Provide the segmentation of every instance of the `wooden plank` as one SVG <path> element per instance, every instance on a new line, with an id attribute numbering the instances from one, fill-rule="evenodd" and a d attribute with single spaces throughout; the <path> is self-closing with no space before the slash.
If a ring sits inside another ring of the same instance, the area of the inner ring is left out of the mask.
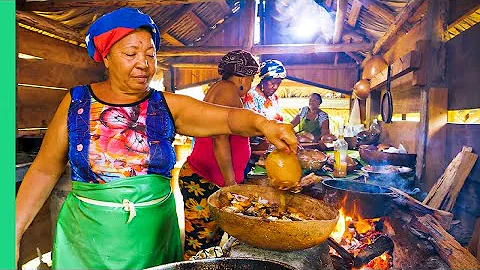
<path id="1" fill-rule="evenodd" d="M 80 33 L 64 24 L 59 22 L 36 14 L 32 12 L 28 12 L 16 10 L 16 21 L 20 23 L 34 27 L 48 32 L 64 38 L 78 43 L 77 45 L 85 43 L 85 36 L 82 36 Z"/>
<path id="2" fill-rule="evenodd" d="M 160 5 L 169 5 L 192 4 L 207 2 L 216 2 L 220 3 L 226 0 L 164 0 L 160 1 L 156 0 L 122 0 L 118 1 L 108 0 L 51 0 L 47 1 L 31 1 L 27 2 L 18 9 L 28 11 L 50 11 L 83 7 L 95 8 L 96 7 L 106 7 L 110 6 L 117 7 L 122 7 L 126 6 L 133 7 L 140 7 Z"/>
<path id="3" fill-rule="evenodd" d="M 254 36 L 255 14 L 255 7 L 256 1 L 254 0 L 247 0 L 245 4 L 245 15 L 243 23 L 244 29 L 244 37 L 243 48 L 247 51 L 251 51 L 254 44 Z"/>
<path id="4" fill-rule="evenodd" d="M 351 95 L 352 93 L 352 91 L 344 89 L 342 89 L 326 85 L 303 79 L 298 78 L 291 76 L 287 76 L 286 79 L 294 81 L 313 86 L 322 88 L 336 92 L 342 93 L 344 94 Z"/>
<path id="5" fill-rule="evenodd" d="M 356 24 L 362 7 L 362 3 L 358 0 L 353 0 L 351 6 L 350 12 L 348 17 L 348 21 L 347 22 L 350 26 L 355 27 Z"/>
<path id="6" fill-rule="evenodd" d="M 391 80 L 398 78 L 412 71 L 416 70 L 420 68 L 421 60 L 421 55 L 420 51 L 416 51 L 414 50 L 405 55 L 396 61 L 391 65 Z M 378 89 L 386 85 L 387 75 L 388 68 L 383 70 L 370 80 L 371 91 Z"/>
<path id="7" fill-rule="evenodd" d="M 352 43 L 350 44 L 298 44 L 276 45 L 256 45 L 252 47 L 252 53 L 257 55 L 266 54 L 303 54 L 323 52 L 342 52 L 363 50 L 367 50 L 371 48 L 372 43 Z M 172 56 L 222 56 L 230 51 L 242 49 L 242 47 L 236 46 L 189 46 L 185 47 L 173 46 L 164 46 L 157 52 L 157 56 L 161 57 Z"/>
<path id="8" fill-rule="evenodd" d="M 332 42 L 335 44 L 338 43 L 341 39 L 346 13 L 348 1 L 346 0 L 337 0 L 337 7 L 335 21 L 335 25 Z"/>
<path id="9" fill-rule="evenodd" d="M 392 11 L 387 7 L 374 0 L 360 0 L 363 6 L 367 9 L 372 13 L 381 17 L 387 21 L 387 23 L 391 24 L 394 22 L 395 18 Z"/>
<path id="10" fill-rule="evenodd" d="M 381 122 L 382 131 L 381 136 L 379 141 L 383 143 L 389 144 L 395 147 L 398 147 L 400 143 L 405 147 L 408 153 L 415 153 L 416 149 L 419 124 L 418 122 L 404 121 L 395 121 L 388 124 Z M 371 96 L 374 93 L 379 93 L 379 91 L 371 92 Z M 400 129 L 403 132 L 399 132 Z"/>
<path id="11" fill-rule="evenodd" d="M 421 5 L 424 0 L 413 0 L 408 2 L 405 7 L 401 10 L 387 31 L 376 43 L 373 49 L 373 54 L 375 55 L 379 53 L 382 48 L 386 43 L 390 42 L 393 37 L 395 36 L 399 29 L 401 29 L 406 21 L 414 14 L 417 8 Z M 362 0 L 362 2 L 366 0 Z"/>
<path id="12" fill-rule="evenodd" d="M 104 65 L 101 63 L 97 63 L 89 57 L 86 49 L 69 43 L 34 32 L 17 26 L 16 37 L 17 52 L 31 55 L 54 61 L 63 64 L 67 63 L 72 66 L 83 68 L 97 68 Z"/>

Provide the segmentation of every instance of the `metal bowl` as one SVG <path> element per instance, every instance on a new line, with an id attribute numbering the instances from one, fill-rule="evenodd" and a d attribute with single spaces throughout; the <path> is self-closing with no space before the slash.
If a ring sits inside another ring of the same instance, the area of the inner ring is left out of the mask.
<path id="1" fill-rule="evenodd" d="M 288 251 L 306 249 L 318 245 L 326 240 L 335 227 L 338 220 L 339 214 L 338 210 L 322 201 L 300 194 L 296 194 L 279 190 L 271 187 L 254 185 L 237 185 L 222 188 L 210 196 L 208 200 L 209 208 L 212 216 L 218 225 L 226 232 L 241 241 L 255 247 L 273 250 Z M 262 218 L 247 216 L 226 212 L 220 209 L 229 203 L 220 200 L 220 195 L 228 192 L 236 193 L 245 196 L 255 196 L 260 197 L 274 203 L 280 204 L 281 195 L 285 197 L 286 207 L 294 207 L 299 211 L 315 218 L 315 220 L 295 221 L 289 221 L 279 220 L 273 221 Z"/>
<path id="2" fill-rule="evenodd" d="M 280 262 L 269 260 L 262 259 L 244 258 L 216 258 L 214 259 L 208 259 L 189 261 L 185 261 L 167 264 L 147 269 L 148 270 L 206 270 L 204 269 L 213 270 L 233 270 L 237 269 L 248 270 L 283 270 L 296 269 L 293 267 Z"/>
<path id="3" fill-rule="evenodd" d="M 359 152 L 361 159 L 370 165 L 393 165 L 411 167 L 415 167 L 416 163 L 416 154 L 400 153 L 389 153 L 381 151 L 365 149 L 360 148 Z"/>

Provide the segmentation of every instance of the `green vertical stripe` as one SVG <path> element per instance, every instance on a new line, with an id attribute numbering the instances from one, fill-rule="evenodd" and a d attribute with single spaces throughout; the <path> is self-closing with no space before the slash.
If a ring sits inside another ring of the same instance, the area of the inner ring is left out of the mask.
<path id="1" fill-rule="evenodd" d="M 1 208 L 0 233 L 1 244 L 0 245 L 0 269 L 15 269 L 15 225 L 15 208 L 14 204 L 15 190 L 15 107 L 15 62 L 16 58 L 15 47 L 15 1 L 5 0 L 0 0 L 0 23 L 2 31 L 2 42 L 0 42 L 0 51 L 2 54 L 1 68 L 2 76 L 2 83 L 0 88 L 2 100 L 0 108 L 1 121 L 2 121 L 0 136 L 0 150 L 1 148 L 0 160 L 2 176 L 0 179 L 0 204 Z"/>

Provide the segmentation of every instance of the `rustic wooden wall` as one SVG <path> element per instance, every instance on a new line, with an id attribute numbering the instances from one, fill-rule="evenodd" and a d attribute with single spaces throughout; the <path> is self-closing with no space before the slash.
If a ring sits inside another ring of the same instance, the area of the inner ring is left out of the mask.
<path id="1" fill-rule="evenodd" d="M 414 153 L 416 152 L 419 122 L 403 121 L 399 121 L 386 124 L 381 122 L 382 131 L 381 136 L 379 141 L 383 143 L 389 144 L 395 147 L 398 147 L 400 143 L 404 146 L 409 153 Z"/>
<path id="2" fill-rule="evenodd" d="M 16 67 L 16 74 L 17 84 L 25 84 L 67 89 L 51 89 L 28 86 L 21 86 L 17 85 L 16 92 L 16 120 L 17 128 L 25 128 L 46 127 L 50 121 L 58 105 L 67 92 L 69 88 L 79 84 L 86 84 L 102 80 L 104 76 L 104 69 L 102 64 L 98 64 L 89 58 L 85 48 L 79 47 L 17 26 L 17 52 L 43 58 L 43 60 L 28 60 L 17 58 Z M 30 135 L 41 136 L 45 131 L 19 131 L 16 136 Z"/>
<path id="3" fill-rule="evenodd" d="M 447 75 L 449 91 L 448 98 L 448 109 L 453 110 L 475 108 L 480 108 L 480 78 L 479 74 L 480 66 L 480 51 L 478 48 L 478 42 L 480 39 L 480 23 L 471 28 L 452 39 L 447 42 Z"/>

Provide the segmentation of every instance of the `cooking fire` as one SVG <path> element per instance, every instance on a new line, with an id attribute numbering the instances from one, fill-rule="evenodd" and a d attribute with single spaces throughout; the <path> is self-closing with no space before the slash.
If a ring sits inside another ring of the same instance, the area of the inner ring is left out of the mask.
<path id="1" fill-rule="evenodd" d="M 350 216 L 345 214 L 343 207 L 340 211 L 340 216 L 337 225 L 331 235 L 329 240 L 330 248 L 330 254 L 335 264 L 337 264 L 337 268 L 368 269 L 390 269 L 393 265 L 393 242 L 386 234 L 382 232 L 384 219 L 383 218 L 365 219 L 355 213 Z"/>

